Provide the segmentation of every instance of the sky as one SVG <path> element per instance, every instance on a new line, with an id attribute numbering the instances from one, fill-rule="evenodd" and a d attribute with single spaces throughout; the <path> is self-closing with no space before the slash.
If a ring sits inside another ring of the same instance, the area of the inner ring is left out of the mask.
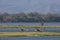
<path id="1" fill-rule="evenodd" d="M 6 12 L 11 13 L 15 13 L 26 12 L 24 13 L 35 12 L 44 13 L 45 14 L 49 12 L 54 13 L 60 13 L 60 0 L 0 0 L 0 12 Z"/>

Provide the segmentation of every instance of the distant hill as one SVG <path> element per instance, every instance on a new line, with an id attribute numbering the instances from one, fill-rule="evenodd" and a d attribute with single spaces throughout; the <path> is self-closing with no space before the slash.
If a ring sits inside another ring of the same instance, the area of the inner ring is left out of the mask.
<path id="1" fill-rule="evenodd" d="M 60 0 L 0 0 L 0 12 L 7 12 L 11 13 L 22 12 L 36 12 L 36 11 L 41 13 L 45 13 L 48 9 L 48 4 L 50 6 L 49 9 L 50 7 L 49 12 L 56 13 L 60 13 Z M 51 4 L 49 4 L 50 1 Z"/>

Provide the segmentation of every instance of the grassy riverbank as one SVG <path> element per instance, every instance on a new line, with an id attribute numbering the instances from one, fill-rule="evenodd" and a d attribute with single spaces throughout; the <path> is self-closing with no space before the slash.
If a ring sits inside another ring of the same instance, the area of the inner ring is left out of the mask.
<path id="1" fill-rule="evenodd" d="M 9 37 L 13 37 L 12 36 L 14 37 L 19 36 L 60 36 L 60 32 L 0 32 L 0 37 L 7 37 L 5 36 Z"/>
<path id="2" fill-rule="evenodd" d="M 28 26 L 0 26 L 0 28 L 60 28 L 60 26 L 32 26 L 26 25 Z"/>

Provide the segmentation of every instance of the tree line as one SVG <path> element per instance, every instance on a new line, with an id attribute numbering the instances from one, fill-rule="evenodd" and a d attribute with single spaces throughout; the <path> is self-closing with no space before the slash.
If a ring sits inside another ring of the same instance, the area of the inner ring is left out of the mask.
<path id="1" fill-rule="evenodd" d="M 41 21 L 48 22 L 60 22 L 60 14 L 56 14 L 58 13 L 54 14 L 51 13 L 43 14 L 35 12 L 33 13 L 34 12 L 28 13 L 22 13 L 10 14 L 6 12 L 2 14 L 0 12 L 0 22 L 43 22 Z"/>

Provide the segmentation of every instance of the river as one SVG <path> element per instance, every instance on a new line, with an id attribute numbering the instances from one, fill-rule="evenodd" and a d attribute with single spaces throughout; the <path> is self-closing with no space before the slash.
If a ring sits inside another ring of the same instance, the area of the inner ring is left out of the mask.
<path id="1" fill-rule="evenodd" d="M 0 40 L 60 40 L 60 36 L 39 36 L 37 37 L 0 37 Z M 0 23 L 0 25 L 33 25 L 40 26 L 42 24 L 40 23 Z M 7 28 L 9 29 L 5 28 L 0 28 L 0 32 L 6 32 L 6 31 L 10 32 L 19 31 L 17 28 L 11 29 L 13 28 Z M 60 28 L 54 28 L 56 29 L 52 28 L 46 28 L 44 31 L 56 32 L 60 32 Z M 60 22 L 51 22 L 49 23 L 45 23 L 46 27 L 47 25 L 50 26 L 60 26 Z M 31 28 L 30 30 L 32 31 L 34 30 Z M 31 29 L 32 29 L 32 30 L 31 30 Z"/>

